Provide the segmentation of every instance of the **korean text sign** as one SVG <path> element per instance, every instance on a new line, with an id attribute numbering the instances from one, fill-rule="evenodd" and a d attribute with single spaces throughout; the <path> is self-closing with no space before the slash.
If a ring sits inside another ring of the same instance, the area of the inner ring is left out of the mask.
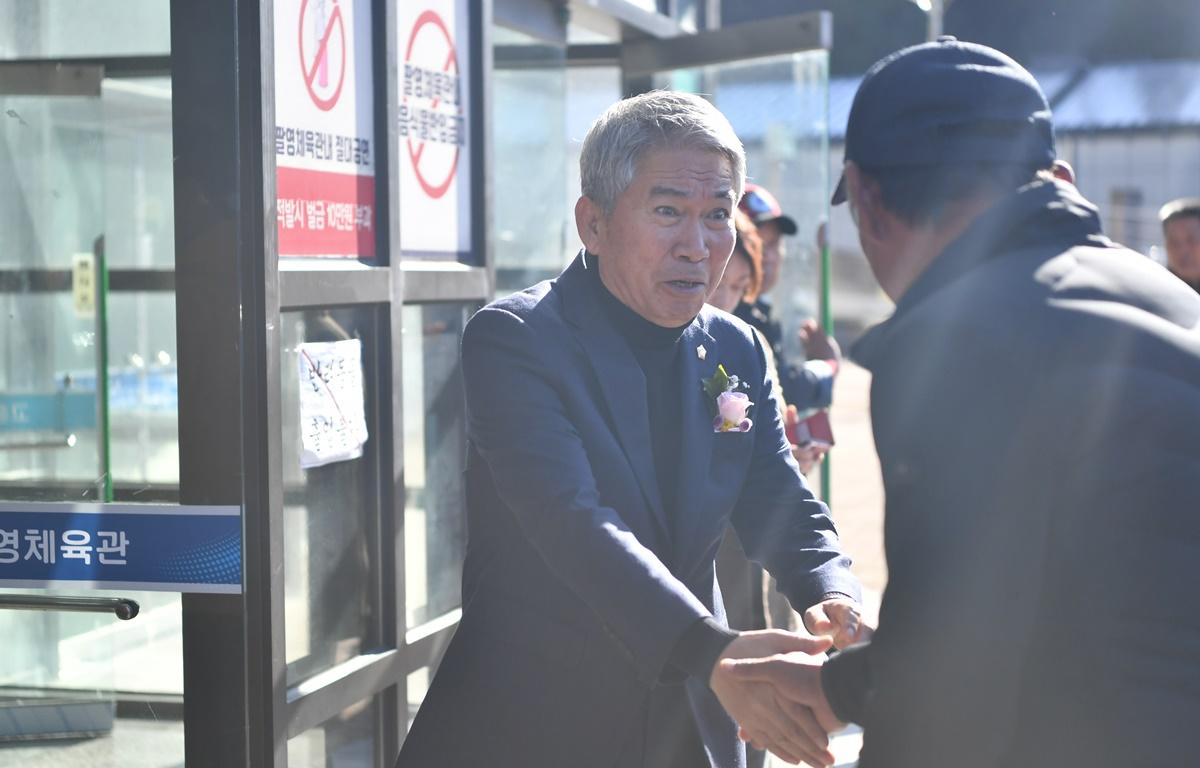
<path id="1" fill-rule="evenodd" d="M 74 587 L 216 593 L 240 593 L 242 584 L 241 508 L 237 507 L 73 503 L 0 502 L 0 586 L 24 588 Z"/>
<path id="2" fill-rule="evenodd" d="M 277 221 L 280 257 L 374 258 L 376 237 L 375 154 L 371 30 L 371 3 L 366 0 L 277 0 L 274 4 L 275 52 L 275 151 L 277 167 Z"/>

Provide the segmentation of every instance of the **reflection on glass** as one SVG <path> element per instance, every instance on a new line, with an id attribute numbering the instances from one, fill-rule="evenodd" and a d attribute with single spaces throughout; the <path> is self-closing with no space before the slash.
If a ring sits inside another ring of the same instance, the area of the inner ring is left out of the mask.
<path id="1" fill-rule="evenodd" d="M 566 178 L 566 85 L 565 48 L 498 26 L 495 31 L 495 60 L 493 76 L 493 178 L 495 211 L 493 218 L 497 295 L 505 295 L 558 274 L 572 254 L 565 253 L 568 220 L 563 200 Z"/>
<path id="2" fill-rule="evenodd" d="M 376 723 L 377 702 L 373 699 L 366 699 L 346 709 L 330 720 L 288 740 L 287 745 L 287 768 L 370 768 L 375 765 L 375 744 L 378 738 Z"/>
<path id="3" fill-rule="evenodd" d="M 19 84 L 25 96 L 0 95 L 0 308 L 7 322 L 0 338 L 0 499 L 64 500 L 98 499 L 103 484 L 103 447 L 107 444 L 117 491 L 135 502 L 173 498 L 178 481 L 175 304 L 168 280 L 163 292 L 109 290 L 105 315 L 98 300 L 99 267 L 172 269 L 174 263 L 172 134 L 170 78 L 104 78 L 92 95 L 37 92 L 38 76 Z M 87 739 L 27 742 L 0 749 L 0 765 L 73 765 L 161 768 L 183 764 L 182 722 L 115 719 L 114 690 L 179 695 L 183 692 L 181 604 L 179 594 L 121 591 L 142 606 L 138 619 L 124 623 L 111 615 L 0 610 L 0 739 L 54 729 L 63 737 L 94 714 L 89 730 L 105 734 Z M 113 54 L 160 55 L 169 53 L 169 2 L 153 0 L 97 4 L 86 0 L 0 0 L 0 61 L 24 57 L 46 60 Z M 97 401 L 98 381 L 109 381 L 110 431 L 104 434 Z M 99 353 L 100 329 L 107 329 L 108 368 Z M 16 590 L 54 596 L 64 591 Z"/>
<path id="4" fill-rule="evenodd" d="M 416 627 L 443 615 L 461 605 L 461 570 L 465 547 L 465 491 L 462 477 L 466 452 L 464 405 L 458 350 L 462 331 L 471 307 L 458 303 L 403 307 L 403 375 L 405 510 L 405 584 L 408 628 Z"/>
<path id="5" fill-rule="evenodd" d="M 31 58 L 81 57 L 107 55 L 138 55 L 169 54 L 170 48 L 169 3 L 165 0 L 124 0 L 112 3 L 97 4 L 90 0 L 0 0 L 0 59 Z"/>
<path id="6" fill-rule="evenodd" d="M 566 108 L 566 183 L 561 216 L 566 223 L 565 247 L 559 267 L 563 269 L 582 247 L 574 221 L 574 207 L 581 192 L 579 163 L 583 140 L 593 121 L 611 105 L 622 97 L 621 70 L 617 67 L 572 67 L 567 72 L 568 91 Z"/>
<path id="7" fill-rule="evenodd" d="M 655 87 L 674 87 L 707 94 L 730 121 L 746 149 L 749 180 L 767 187 L 778 199 L 784 211 L 798 223 L 798 235 L 785 239 L 786 252 L 778 285 L 770 297 L 781 325 L 789 359 L 803 360 L 803 352 L 796 333 L 805 319 L 818 314 L 820 263 L 816 242 L 817 228 L 827 215 L 829 203 L 827 106 L 828 80 L 828 52 L 813 51 L 716 66 L 672 71 L 656 77 Z"/>
<path id="8" fill-rule="evenodd" d="M 371 349 L 376 336 L 377 310 L 372 307 L 285 313 L 281 320 L 281 406 L 284 508 L 285 635 L 289 685 L 356 656 L 375 641 L 373 623 L 377 611 L 374 604 L 372 548 L 377 534 L 377 465 L 373 433 L 376 380 Z M 307 469 L 301 468 L 301 436 L 299 346 L 302 342 L 332 342 L 361 339 L 368 439 L 362 457 Z"/>
<path id="9" fill-rule="evenodd" d="M 407 675 L 407 721 L 406 732 L 411 729 L 419 708 L 427 693 L 431 682 L 431 673 L 429 667 L 423 667 Z"/>
<path id="10" fill-rule="evenodd" d="M 109 388 L 111 468 L 116 485 L 136 488 L 134 499 L 146 497 L 146 486 L 177 487 L 179 479 L 178 448 L 178 405 L 175 330 L 175 300 L 173 294 L 165 293 L 111 294 L 108 303 L 109 341 Z"/>
<path id="11" fill-rule="evenodd" d="M 111 269 L 145 268 L 168 269 L 173 266 L 173 187 L 170 90 L 167 78 L 107 79 L 96 96 L 0 96 L 0 209 L 0 310 L 9 321 L 0 339 L 0 480 L 9 498 L 70 499 L 97 498 L 105 469 L 102 449 L 107 445 L 115 485 L 140 501 L 169 498 L 178 481 L 178 466 L 174 296 L 169 287 L 160 293 L 108 291 L 106 313 L 101 314 L 96 292 L 101 261 Z M 101 362 L 97 341 L 101 328 L 107 328 L 110 434 L 100 432 L 96 372 Z"/>
<path id="12" fill-rule="evenodd" d="M 6 638 L 5 653 L 0 654 L 0 689 L 41 687 L 74 691 L 129 691 L 179 694 L 183 693 L 181 603 L 179 594 L 123 590 L 119 595 L 135 600 L 141 609 L 135 621 L 118 621 L 110 614 L 51 612 L 0 611 L 0 637 Z M 79 591 L 12 589 L 0 589 L 4 593 L 52 595 L 78 595 Z"/>

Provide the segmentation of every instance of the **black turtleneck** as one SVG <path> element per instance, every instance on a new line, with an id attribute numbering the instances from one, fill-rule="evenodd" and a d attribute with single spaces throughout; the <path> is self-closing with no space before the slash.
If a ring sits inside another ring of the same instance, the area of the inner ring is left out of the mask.
<path id="1" fill-rule="evenodd" d="M 668 520 L 674 525 L 676 519 L 680 454 L 682 446 L 681 429 L 681 400 L 678 384 L 681 374 L 680 340 L 688 325 L 674 328 L 662 327 L 644 318 L 619 300 L 603 285 L 598 267 L 588 270 L 605 314 L 632 351 L 645 377 L 648 414 L 653 456 L 660 496 Z"/>
<path id="2" fill-rule="evenodd" d="M 682 375 L 682 349 L 680 341 L 689 324 L 672 328 L 662 327 L 644 318 L 615 297 L 601 281 L 594 256 L 588 254 L 590 280 L 606 316 L 629 346 L 645 377 L 649 424 L 655 470 L 664 511 L 671 529 L 686 522 L 677 507 L 682 445 L 682 399 L 679 385 Z M 738 635 L 709 617 L 692 625 L 678 642 L 672 655 L 674 665 L 697 678 L 707 685 L 714 665 L 727 644 Z"/>

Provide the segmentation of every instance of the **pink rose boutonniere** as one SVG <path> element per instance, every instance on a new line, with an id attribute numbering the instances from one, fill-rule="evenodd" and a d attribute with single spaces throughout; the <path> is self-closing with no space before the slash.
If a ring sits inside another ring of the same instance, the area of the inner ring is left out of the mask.
<path id="1" fill-rule="evenodd" d="M 701 381 L 704 391 L 710 400 L 711 408 L 715 413 L 713 424 L 714 432 L 747 432 L 753 427 L 753 422 L 748 416 L 749 410 L 754 404 L 745 393 L 737 390 L 748 388 L 747 384 L 740 381 L 738 377 L 727 374 L 723 365 L 719 365 L 713 377 Z"/>

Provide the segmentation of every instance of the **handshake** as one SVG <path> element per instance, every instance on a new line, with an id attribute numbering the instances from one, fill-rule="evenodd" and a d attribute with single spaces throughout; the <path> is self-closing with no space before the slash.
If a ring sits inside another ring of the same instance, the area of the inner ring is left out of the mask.
<path id="1" fill-rule="evenodd" d="M 857 606 L 848 600 L 832 599 L 814 606 L 805 613 L 805 624 L 816 637 L 807 637 L 779 630 L 743 632 L 726 647 L 711 673 L 710 686 L 726 710 L 738 725 L 741 738 L 757 748 L 769 750 L 784 761 L 794 764 L 803 762 L 816 767 L 833 765 L 834 758 L 829 749 L 829 734 L 843 726 L 833 712 L 822 689 L 821 670 L 827 650 L 834 646 L 843 648 L 866 639 L 870 631 L 862 622 Z"/>

